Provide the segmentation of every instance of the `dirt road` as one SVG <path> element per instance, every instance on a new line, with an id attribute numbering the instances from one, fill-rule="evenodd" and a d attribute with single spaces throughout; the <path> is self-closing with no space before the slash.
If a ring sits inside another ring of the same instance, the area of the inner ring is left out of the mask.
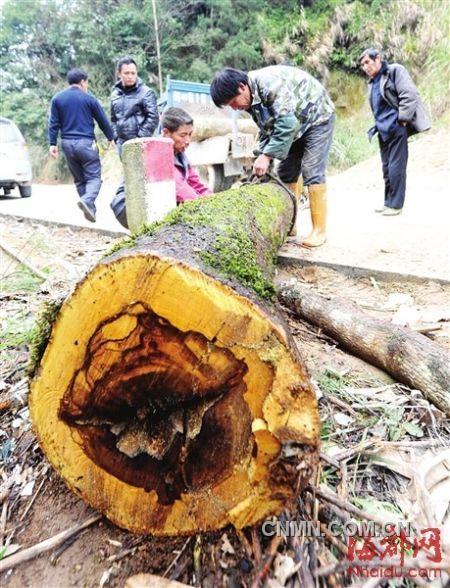
<path id="1" fill-rule="evenodd" d="M 303 260 L 333 267 L 346 266 L 450 281 L 450 239 L 447 222 L 450 217 L 450 201 L 448 197 L 450 138 L 445 129 L 420 136 L 410 143 L 410 159 L 408 167 L 407 196 L 403 214 L 396 217 L 385 217 L 374 213 L 374 208 L 381 204 L 383 199 L 383 184 L 379 157 L 375 156 L 343 172 L 329 177 L 329 235 L 327 243 L 319 249 L 309 250 L 289 242 L 281 252 L 285 257 Z M 116 188 L 115 183 L 104 183 L 98 201 L 98 222 L 94 225 L 86 221 L 76 205 L 77 198 L 74 185 L 35 185 L 33 195 L 30 199 L 0 197 L 0 215 L 14 215 L 71 225 L 102 229 L 119 233 L 124 231 L 111 212 L 109 205 Z M 306 234 L 311 226 L 309 209 L 301 212 L 302 233 Z"/>

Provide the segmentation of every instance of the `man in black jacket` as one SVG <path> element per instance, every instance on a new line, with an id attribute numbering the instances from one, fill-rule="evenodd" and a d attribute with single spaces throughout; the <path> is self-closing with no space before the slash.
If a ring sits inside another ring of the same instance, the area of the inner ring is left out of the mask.
<path id="1" fill-rule="evenodd" d="M 152 136 L 158 124 L 159 120 L 155 93 L 143 83 L 137 74 L 137 67 L 135 61 L 129 57 L 125 57 L 119 60 L 117 67 L 117 74 L 118 80 L 113 90 L 111 98 L 111 121 L 117 144 L 121 155 L 123 143 L 128 140 L 138 138 Z"/>
<path id="2" fill-rule="evenodd" d="M 111 120 L 120 158 L 122 154 L 123 143 L 128 140 L 138 138 L 152 136 L 159 122 L 159 118 L 155 93 L 143 83 L 137 74 L 137 67 L 135 61 L 128 56 L 120 59 L 117 65 L 117 75 L 118 79 L 111 96 Z M 123 225 L 127 227 L 124 192 L 124 182 L 122 181 L 117 190 L 114 198 L 110 205 L 116 217 Z"/>
<path id="3" fill-rule="evenodd" d="M 368 132 L 370 140 L 377 132 L 379 142 L 385 186 L 384 205 L 375 211 L 387 216 L 394 216 L 401 213 L 405 199 L 406 179 L 406 171 L 408 156 L 408 147 L 407 140 L 410 135 L 428 130 L 431 126 L 430 122 L 417 90 L 406 68 L 398 64 L 389 64 L 383 60 L 378 50 L 371 48 L 365 50 L 360 56 L 359 61 L 363 70 L 369 77 L 369 100 L 375 120 L 375 124 Z"/>

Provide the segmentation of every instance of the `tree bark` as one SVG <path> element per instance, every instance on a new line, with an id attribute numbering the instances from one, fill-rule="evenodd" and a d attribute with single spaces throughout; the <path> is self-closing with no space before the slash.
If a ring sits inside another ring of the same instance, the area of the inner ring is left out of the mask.
<path id="1" fill-rule="evenodd" d="M 317 326 L 353 353 L 374 365 L 381 368 L 402 383 L 421 391 L 428 400 L 450 417 L 450 354 L 443 348 L 422 335 L 406 328 L 368 316 L 355 305 L 341 298 L 328 299 L 297 283 L 282 285 L 278 291 L 279 300 L 291 309 L 300 317 Z"/>
<path id="2" fill-rule="evenodd" d="M 30 401 L 30 414 L 44 453 L 74 491 L 120 526 L 136 532 L 163 535 L 187 534 L 234 525 L 242 528 L 280 511 L 306 483 L 316 465 L 319 424 L 317 402 L 304 366 L 280 314 L 270 300 L 274 292 L 272 280 L 277 251 L 290 229 L 294 207 L 287 192 L 273 183 L 232 190 L 178 207 L 161 223 L 144 228 L 139 234 L 127 239 L 90 272 L 61 307 L 32 386 Z"/>

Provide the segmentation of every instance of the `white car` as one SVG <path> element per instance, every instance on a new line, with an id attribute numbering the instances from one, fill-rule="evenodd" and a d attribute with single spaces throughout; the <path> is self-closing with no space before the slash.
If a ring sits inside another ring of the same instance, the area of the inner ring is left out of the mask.
<path id="1" fill-rule="evenodd" d="M 9 195 L 12 189 L 18 186 L 21 197 L 30 197 L 32 189 L 31 183 L 32 179 L 32 169 L 28 149 L 24 137 L 14 122 L 6 118 L 0 117 L 0 188 L 3 188 L 4 194 Z"/>

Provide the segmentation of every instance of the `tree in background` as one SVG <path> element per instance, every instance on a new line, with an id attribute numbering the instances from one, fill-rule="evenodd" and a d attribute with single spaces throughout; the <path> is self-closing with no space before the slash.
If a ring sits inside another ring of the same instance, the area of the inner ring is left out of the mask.
<path id="1" fill-rule="evenodd" d="M 89 72 L 92 90 L 107 107 L 110 90 L 115 80 L 115 65 L 119 57 L 129 54 L 134 57 L 143 76 L 156 90 L 157 80 L 157 57 L 151 0 L 23 0 L 19 3 L 14 0 L 7 0 L 4 5 L 1 20 L 0 47 L 0 65 L 5 73 L 2 80 L 3 115 L 14 118 L 30 141 L 44 144 L 46 133 L 45 123 L 49 99 L 58 89 L 64 87 L 66 71 L 75 66 L 84 68 Z M 209 81 L 214 71 L 225 64 L 248 69 L 259 66 L 263 60 L 261 39 L 263 26 L 260 13 L 270 8 L 269 0 L 161 0 L 157 3 L 163 75 L 195 81 Z"/>
<path id="2" fill-rule="evenodd" d="M 374 44 L 385 50 L 389 59 L 399 61 L 408 67 L 419 81 L 419 89 L 436 116 L 448 111 L 448 31 L 450 16 L 447 2 L 431 2 L 427 0 L 158 0 L 157 7 L 163 76 L 208 83 L 214 72 L 226 65 L 246 69 L 256 68 L 275 63 L 288 62 L 299 65 L 325 81 L 334 97 L 342 97 L 342 87 L 346 90 L 344 100 L 348 103 L 356 82 L 360 94 L 364 84 L 358 70 L 357 58 L 363 48 Z M 115 80 L 115 66 L 119 57 L 130 54 L 135 58 L 144 81 L 157 90 L 157 65 L 152 0 L 5 0 L 0 17 L 0 51 L 2 114 L 15 120 L 31 143 L 45 145 L 47 111 L 51 96 L 66 85 L 65 74 L 73 66 L 85 68 L 90 76 L 92 90 L 108 108 L 110 90 Z M 347 150 L 341 150 L 341 164 L 349 160 Z M 362 144 L 352 163 L 367 151 Z"/>

